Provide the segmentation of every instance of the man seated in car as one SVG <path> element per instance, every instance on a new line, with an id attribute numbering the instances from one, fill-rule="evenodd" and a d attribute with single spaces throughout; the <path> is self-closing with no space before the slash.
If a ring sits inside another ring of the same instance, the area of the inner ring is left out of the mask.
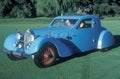
<path id="1" fill-rule="evenodd" d="M 78 28 L 84 28 L 85 27 L 85 23 L 86 22 L 82 21 L 79 26 Z"/>
<path id="2" fill-rule="evenodd" d="M 72 26 L 73 24 L 72 25 L 69 19 L 68 18 L 65 22 L 67 26 Z"/>

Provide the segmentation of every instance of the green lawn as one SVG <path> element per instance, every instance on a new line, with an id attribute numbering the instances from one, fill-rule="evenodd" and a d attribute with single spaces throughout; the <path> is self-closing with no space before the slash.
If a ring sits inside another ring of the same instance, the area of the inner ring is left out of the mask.
<path id="1" fill-rule="evenodd" d="M 0 79 L 120 79 L 120 47 L 116 47 L 111 50 L 107 51 L 103 53 L 99 51 L 94 51 L 89 54 L 84 56 L 74 57 L 69 59 L 54 66 L 46 68 L 40 68 L 36 67 L 32 59 L 28 59 L 17 61 L 13 61 L 9 60 L 7 56 L 1 52 L 0 55 Z M 37 19 L 0 19 L 0 49 L 3 49 L 3 43 L 5 38 L 10 34 L 14 32 L 15 32 L 16 28 L 23 32 L 28 28 L 34 28 L 43 27 L 47 27 L 48 25 L 51 20 L 51 18 L 47 19 L 43 18 L 45 19 L 35 18 Z M 113 35 L 120 35 L 120 20 L 102 20 L 102 25 L 111 31 L 112 31 Z"/>

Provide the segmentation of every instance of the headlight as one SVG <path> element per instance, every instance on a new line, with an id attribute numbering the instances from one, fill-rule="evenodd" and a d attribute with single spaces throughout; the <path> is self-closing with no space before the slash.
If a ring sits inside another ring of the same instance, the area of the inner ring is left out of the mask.
<path id="1" fill-rule="evenodd" d="M 23 37 L 22 36 L 19 32 L 16 34 L 16 39 L 19 40 Z"/>
<path id="2" fill-rule="evenodd" d="M 35 38 L 34 39 L 34 35 L 31 34 L 29 40 L 31 42 L 33 42 Z"/>

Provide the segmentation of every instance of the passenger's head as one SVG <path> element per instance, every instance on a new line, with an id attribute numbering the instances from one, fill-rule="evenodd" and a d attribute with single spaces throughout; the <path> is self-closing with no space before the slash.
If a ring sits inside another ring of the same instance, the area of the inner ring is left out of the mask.
<path id="1" fill-rule="evenodd" d="M 83 28 L 85 24 L 82 20 L 82 22 L 80 24 L 79 28 Z"/>

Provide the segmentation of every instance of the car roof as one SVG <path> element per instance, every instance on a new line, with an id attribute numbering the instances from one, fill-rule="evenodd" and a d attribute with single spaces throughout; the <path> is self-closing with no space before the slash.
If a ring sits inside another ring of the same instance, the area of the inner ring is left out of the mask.
<path id="1" fill-rule="evenodd" d="M 64 15 L 55 17 L 55 19 L 62 19 L 60 18 L 64 19 L 62 18 L 71 19 L 76 19 L 89 18 L 98 18 L 96 16 L 92 15 L 86 15 L 76 14 L 73 14 L 69 15 Z"/>

